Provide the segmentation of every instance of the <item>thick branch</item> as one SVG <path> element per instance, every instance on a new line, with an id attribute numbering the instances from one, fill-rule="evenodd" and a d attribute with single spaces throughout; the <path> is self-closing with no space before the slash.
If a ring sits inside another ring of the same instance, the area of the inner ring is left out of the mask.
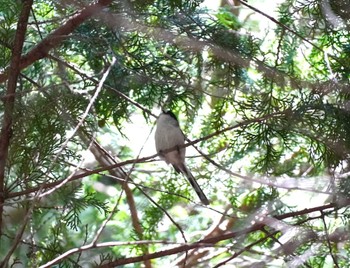
<path id="1" fill-rule="evenodd" d="M 195 248 L 204 247 L 212 247 L 217 243 L 224 240 L 231 239 L 249 233 L 259 230 L 265 225 L 261 224 L 255 224 L 255 225 L 240 231 L 231 232 L 227 234 L 221 235 L 211 238 L 201 240 L 195 243 L 183 245 L 178 247 L 166 250 L 160 251 L 146 255 L 121 259 L 112 262 L 105 265 L 101 265 L 100 267 L 113 267 L 130 263 L 134 263 L 151 259 L 158 258 L 175 254 L 190 250 Z"/>
<path id="2" fill-rule="evenodd" d="M 12 50 L 12 56 L 11 63 L 9 69 L 9 77 L 6 95 L 8 96 L 4 100 L 4 112 L 1 132 L 0 135 L 0 237 L 1 235 L 1 231 L 4 197 L 5 199 L 5 173 L 6 163 L 10 141 L 11 135 L 11 130 L 13 118 L 13 114 L 17 82 L 20 71 L 20 63 L 21 55 L 27 27 L 28 20 L 33 0 L 27 0 L 23 2 L 23 7 L 18 21 L 16 33 L 14 43 Z"/>
<path id="3" fill-rule="evenodd" d="M 59 45 L 62 41 L 66 39 L 68 35 L 72 32 L 81 24 L 95 14 L 99 12 L 106 6 L 110 4 L 113 0 L 100 0 L 96 3 L 88 6 L 73 16 L 65 23 L 60 27 L 54 31 L 45 38 L 36 46 L 24 56 L 20 59 L 19 64 L 19 70 L 26 68 L 34 62 L 47 56 L 49 51 L 53 48 Z M 10 72 L 12 77 L 12 71 L 11 67 L 4 72 L 5 73 L 0 74 L 0 83 L 5 81 L 9 78 Z"/>
<path id="4" fill-rule="evenodd" d="M 266 225 L 262 222 L 253 225 L 242 230 L 217 234 L 213 236 L 207 237 L 197 242 L 190 244 L 186 244 L 173 248 L 139 256 L 122 259 L 119 259 L 101 266 L 99 267 L 114 267 L 125 264 L 140 262 L 153 259 L 180 253 L 194 249 L 206 247 L 213 247 L 217 243 L 226 240 L 236 238 L 243 235 L 263 229 Z M 274 219 L 281 220 L 297 216 L 304 215 L 318 211 L 322 213 L 324 210 L 333 209 L 339 209 L 350 204 L 350 200 L 343 200 L 340 204 L 332 203 L 325 205 L 284 214 L 280 215 L 272 216 Z M 71 255 L 81 252 L 93 249 L 93 248 L 115 246 L 115 242 L 109 242 L 102 244 L 91 244 L 70 250 L 48 263 L 42 266 L 44 268 L 60 262 L 64 259 Z M 138 243 L 142 244 L 157 243 L 160 241 L 136 241 L 124 243 L 124 245 Z M 251 244 L 251 246 L 255 245 L 256 243 L 260 243 L 262 239 Z M 161 243 L 169 244 L 172 242 L 159 242 Z M 235 255 L 239 255 L 242 251 L 238 251 Z M 246 246 L 245 249 L 249 248 L 250 246 Z M 271 234 L 274 235 L 277 231 Z"/>
<path id="5" fill-rule="evenodd" d="M 127 258 L 123 259 L 119 259 L 99 267 L 113 267 L 126 264 L 139 262 L 151 259 L 158 258 L 171 255 L 176 254 L 193 249 L 203 247 L 212 247 L 217 243 L 225 240 L 237 238 L 237 237 L 260 230 L 262 230 L 266 225 L 262 222 L 253 225 L 240 231 L 236 231 L 230 232 L 212 237 L 204 239 L 192 244 L 187 244 L 174 248 L 166 250 L 160 251 L 146 255 Z M 322 214 L 324 209 L 325 210 L 332 208 L 339 209 L 338 204 L 332 203 L 325 205 L 321 206 L 285 214 L 274 216 L 275 219 L 281 220 L 299 215 L 305 215 L 319 210 Z M 346 200 L 340 205 L 345 206 L 350 204 L 350 200 Z"/>

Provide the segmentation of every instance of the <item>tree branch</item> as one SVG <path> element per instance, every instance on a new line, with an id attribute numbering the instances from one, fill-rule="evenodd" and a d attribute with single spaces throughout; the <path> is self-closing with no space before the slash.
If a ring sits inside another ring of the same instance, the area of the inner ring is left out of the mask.
<path id="1" fill-rule="evenodd" d="M 338 262 L 336 257 L 333 252 L 331 243 L 329 237 L 329 233 L 326 221 L 325 220 L 325 215 L 322 210 L 321 212 L 323 225 L 324 225 L 326 241 L 327 241 L 327 245 L 329 250 L 329 252 L 333 260 L 334 266 L 334 267 L 339 268 Z"/>
<path id="2" fill-rule="evenodd" d="M 210 139 L 225 132 L 233 130 L 237 128 L 242 127 L 248 125 L 252 123 L 257 123 L 261 122 L 280 116 L 284 115 L 287 111 L 278 112 L 269 114 L 264 116 L 250 119 L 243 121 L 228 127 L 214 132 L 208 135 L 192 141 L 180 146 L 176 146 L 163 152 L 166 153 L 174 150 L 178 150 L 180 148 L 184 148 Z M 108 166 L 107 166 L 90 171 L 86 171 L 84 172 L 70 177 L 69 181 L 71 181 L 85 177 L 94 174 L 105 171 L 108 171 L 125 165 L 137 163 L 142 163 L 150 160 L 156 157 L 158 154 L 153 155 L 137 159 L 133 159 L 121 162 Z M 38 191 L 40 189 L 47 189 L 58 185 L 65 179 L 61 180 L 44 184 L 19 192 L 8 193 L 5 197 L 5 199 L 12 198 Z"/>
<path id="3" fill-rule="evenodd" d="M 175 254 L 188 250 L 196 248 L 203 247 L 213 246 L 218 242 L 239 237 L 239 236 L 260 230 L 262 230 L 265 226 L 265 224 L 260 222 L 242 230 L 227 233 L 213 237 L 201 240 L 195 243 L 183 245 L 178 247 L 167 250 L 160 251 L 147 255 L 139 256 L 116 260 L 107 264 L 100 266 L 104 268 L 111 267 L 115 267 L 115 266 L 143 261 L 147 259 L 151 259 L 158 258 Z M 274 216 L 273 218 L 280 220 L 284 219 L 298 215 L 304 215 L 313 212 L 318 211 L 323 212 L 323 210 L 333 207 L 340 208 L 334 204 L 326 205 L 294 212 L 281 215 Z M 252 246 L 256 244 L 253 242 Z M 349 199 L 347 204 L 350 203 Z M 341 205 L 345 205 L 345 201 L 344 203 Z M 261 242 L 260 240 L 257 242 Z"/>
<path id="4" fill-rule="evenodd" d="M 15 96 L 17 84 L 18 77 L 20 72 L 20 62 L 23 45 L 27 28 L 28 20 L 33 0 L 25 0 L 19 17 L 14 43 L 12 50 L 12 57 L 9 69 L 9 79 L 6 92 L 7 98 L 4 99 L 4 112 L 1 132 L 0 135 L 0 238 L 3 231 L 1 231 L 3 211 L 3 206 L 5 199 L 5 172 L 8 153 L 10 142 L 12 128 L 13 118 L 13 113 L 15 100 Z"/>
<path id="5" fill-rule="evenodd" d="M 120 259 L 111 262 L 100 266 L 104 268 L 133 263 L 159 258 L 180 253 L 194 249 L 204 247 L 213 247 L 217 243 L 226 240 L 236 238 L 243 235 L 263 229 L 266 225 L 262 221 L 239 231 L 229 232 L 206 238 L 191 244 L 184 244 L 177 247 L 166 250 L 162 250 L 154 253 L 139 256 Z M 350 204 L 350 199 L 345 202 L 345 201 L 340 204 L 333 203 L 308 209 L 287 213 L 281 215 L 271 216 L 273 218 L 277 220 L 281 220 L 297 216 L 304 215 L 318 211 L 322 213 L 325 210 L 332 208 L 338 209 L 342 207 Z M 98 247 L 100 247 L 99 244 L 95 244 L 91 243 L 91 244 L 69 250 L 43 266 L 41 267 L 48 267 L 61 261 L 71 255 L 77 253 Z M 134 242 L 127 242 L 122 245 L 129 245 L 137 244 L 152 243 L 175 244 L 168 241 L 158 242 L 160 241 L 136 241 Z M 115 242 L 102 243 L 101 246 L 113 246 Z M 248 249 L 258 243 L 263 242 L 260 240 L 248 246 L 243 249 Z M 273 231 L 272 235 L 276 233 Z"/>
<path id="6" fill-rule="evenodd" d="M 215 222 L 203 239 L 207 239 L 212 237 L 216 237 L 223 234 L 232 229 L 238 218 L 236 217 L 228 217 L 227 214 L 230 209 L 231 209 L 231 205 L 228 205 L 226 208 L 224 213 L 222 213 L 221 217 Z M 205 250 L 197 248 L 197 249 L 192 250 L 186 255 L 182 256 L 177 260 L 173 263 L 178 267 L 196 267 L 198 264 L 199 260 L 203 257 L 208 254 L 209 250 L 209 249 Z"/>
<path id="7" fill-rule="evenodd" d="M 45 38 L 22 58 L 20 58 L 19 65 L 19 70 L 26 68 L 34 62 L 47 56 L 49 51 L 58 45 L 67 38 L 70 33 L 74 31 L 77 27 L 92 16 L 96 14 L 102 10 L 106 6 L 110 4 L 113 0 L 100 0 L 93 4 L 92 4 L 81 10 L 78 14 L 74 15 L 66 22 L 60 27 L 54 31 Z M 7 68 L 4 73 L 0 74 L 0 83 L 6 81 L 9 77 L 10 73 L 12 77 L 12 69 L 11 66 L 8 70 Z"/>

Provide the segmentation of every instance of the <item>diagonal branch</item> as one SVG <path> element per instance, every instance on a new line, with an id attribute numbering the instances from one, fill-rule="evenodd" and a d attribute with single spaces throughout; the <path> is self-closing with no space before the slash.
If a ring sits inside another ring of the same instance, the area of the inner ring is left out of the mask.
<path id="1" fill-rule="evenodd" d="M 65 141 L 61 146 L 61 147 L 56 154 L 55 159 L 52 161 L 55 162 L 58 158 L 58 157 L 67 146 L 68 142 L 74 137 L 77 132 L 81 127 L 84 124 L 85 120 L 93 106 L 98 96 L 101 91 L 106 80 L 112 68 L 116 62 L 116 58 L 113 57 L 112 61 L 99 82 L 95 92 L 90 101 L 79 121 L 74 128 L 71 133 L 69 137 L 67 137 Z M 42 194 L 41 193 L 41 197 L 50 194 L 66 184 L 66 183 L 70 181 L 70 178 L 74 175 L 75 171 L 73 173 L 64 180 L 58 185 L 52 189 Z"/>
<path id="2" fill-rule="evenodd" d="M 323 225 L 324 225 L 326 241 L 327 241 L 327 245 L 329 250 L 330 255 L 332 258 L 334 265 L 334 267 L 339 268 L 338 262 L 336 257 L 334 253 L 333 252 L 331 243 L 329 237 L 329 233 L 327 225 L 325 219 L 325 214 L 322 210 L 321 212 Z"/>
<path id="3" fill-rule="evenodd" d="M 29 66 L 34 62 L 43 58 L 47 56 L 49 51 L 58 45 L 67 38 L 70 33 L 74 31 L 77 27 L 92 16 L 96 14 L 102 10 L 106 6 L 110 4 L 113 0 L 100 0 L 95 3 L 90 5 L 83 9 L 75 15 L 74 15 L 66 22 L 60 27 L 54 31 L 45 38 L 36 46 L 30 51 L 26 55 L 19 59 L 18 65 L 18 69 L 21 70 Z M 0 74 L 0 83 L 6 81 L 9 77 L 13 75 L 11 67 L 6 69 L 4 73 Z"/>
<path id="4" fill-rule="evenodd" d="M 194 243 L 181 244 L 180 246 L 143 255 L 118 259 L 109 263 L 99 266 L 102 267 L 113 267 L 121 265 L 139 262 L 176 254 L 195 249 L 206 247 L 214 247 L 218 243 L 222 241 L 236 238 L 243 235 L 261 230 L 264 231 L 266 224 L 259 222 L 248 227 L 238 231 L 233 231 L 224 233 L 220 233 L 214 236 L 207 237 Z M 304 215 L 318 211 L 322 214 L 330 208 L 339 209 L 350 204 L 350 200 L 345 201 L 341 204 L 336 204 L 334 203 L 293 212 L 280 215 L 272 216 L 274 219 L 281 220 L 297 216 Z M 107 243 L 96 244 L 92 243 L 81 247 L 72 249 L 54 259 L 41 267 L 50 267 L 50 266 L 60 262 L 69 256 L 77 253 L 90 250 L 99 247 L 106 247 L 115 246 L 117 242 L 105 242 Z M 152 243 L 169 244 L 175 244 L 168 241 L 132 241 L 134 242 L 121 243 L 120 245 Z M 272 232 L 268 237 L 253 243 L 245 247 L 244 250 L 248 249 L 267 238 L 274 235 L 278 230 L 276 232 Z M 241 250 L 234 255 L 236 256 L 241 254 Z"/>
<path id="5" fill-rule="evenodd" d="M 263 230 L 266 225 L 261 222 L 257 222 L 251 226 L 244 229 L 238 231 L 234 231 L 201 240 L 197 242 L 190 244 L 181 245 L 181 246 L 165 250 L 158 251 L 147 255 L 131 257 L 122 259 L 118 259 L 109 263 L 99 266 L 104 268 L 109 267 L 114 267 L 120 265 L 139 262 L 149 259 L 153 259 L 176 254 L 189 250 L 202 247 L 214 247 L 217 243 L 222 241 L 236 238 L 243 235 L 261 230 Z M 323 210 L 329 209 L 331 204 L 308 209 L 305 209 L 300 211 L 274 216 L 272 217 L 278 220 L 282 220 L 288 218 L 298 215 L 305 215 L 312 212 L 317 211 L 323 212 Z M 340 209 L 334 204 L 331 205 L 335 207 L 335 209 Z M 257 243 L 263 242 L 260 239 Z M 254 242 L 251 246 L 255 246 Z M 239 254 L 235 253 L 238 255 L 242 253 L 238 252 Z"/>
<path id="6" fill-rule="evenodd" d="M 237 237 L 249 233 L 260 230 L 265 225 L 261 224 L 254 224 L 252 226 L 239 231 L 230 232 L 226 234 L 217 236 L 212 238 L 204 239 L 194 243 L 190 244 L 186 244 L 178 247 L 160 251 L 146 255 L 134 257 L 131 257 L 123 259 L 119 259 L 107 264 L 99 266 L 102 267 L 114 267 L 120 265 L 139 262 L 148 259 L 161 258 L 159 257 L 167 256 L 183 252 L 189 250 L 201 247 L 213 247 L 217 243 L 224 240 L 236 238 Z"/>
<path id="7" fill-rule="evenodd" d="M 138 213 L 132 190 L 127 183 L 131 174 L 132 169 L 128 174 L 120 167 L 115 169 L 109 170 L 110 174 L 114 175 L 114 176 L 123 178 L 123 183 L 121 183 L 122 188 L 125 193 L 127 203 L 129 207 L 132 225 L 134 229 L 140 240 L 142 240 L 144 236 L 144 232 Z M 93 140 L 93 144 L 90 148 L 90 150 L 93 154 L 98 162 L 103 166 L 109 166 L 118 161 L 115 159 L 96 142 L 96 140 Z M 106 225 L 111 219 L 116 211 L 118 210 L 118 207 L 121 195 L 107 218 L 98 230 L 91 244 L 95 245 Z M 79 136 L 83 141 L 85 143 L 89 143 L 91 139 L 86 133 L 81 132 Z M 146 268 L 151 268 L 152 266 L 150 260 L 145 260 L 144 264 Z M 144 252 L 146 254 L 150 253 L 147 245 L 145 245 Z"/>
<path id="8" fill-rule="evenodd" d="M 250 124 L 255 123 L 263 122 L 272 118 L 282 116 L 290 110 L 285 111 L 273 113 L 259 117 L 246 120 L 214 132 L 208 135 L 192 141 L 180 146 L 176 146 L 163 152 L 166 153 L 174 150 L 178 150 L 178 148 L 184 148 L 210 139 L 221 134 Z M 108 171 L 125 165 L 137 163 L 142 163 L 150 160 L 156 157 L 158 154 L 153 155 L 141 158 L 128 160 L 99 168 L 89 171 L 85 171 L 74 176 L 70 177 L 69 181 L 76 180 L 90 175 L 105 171 Z M 5 197 L 6 199 L 21 196 L 35 192 L 41 189 L 46 189 L 51 188 L 56 186 L 62 182 L 62 179 L 57 181 L 51 182 L 38 186 L 19 192 L 8 193 Z"/>

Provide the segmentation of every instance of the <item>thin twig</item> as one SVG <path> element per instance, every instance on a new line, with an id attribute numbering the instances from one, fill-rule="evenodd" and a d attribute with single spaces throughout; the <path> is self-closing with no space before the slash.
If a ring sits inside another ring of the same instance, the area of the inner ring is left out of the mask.
<path id="1" fill-rule="evenodd" d="M 228 211 L 233 207 L 231 205 L 227 205 L 224 212 L 219 213 L 221 217 L 217 219 L 215 223 L 212 224 L 212 226 L 207 232 L 202 239 L 205 239 L 217 236 L 223 234 L 228 230 L 230 230 L 233 226 L 237 219 L 237 217 L 228 215 Z M 197 248 L 190 251 L 187 257 L 187 253 L 185 256 L 182 256 L 173 262 L 175 264 L 170 266 L 180 266 L 185 267 L 189 266 L 190 267 L 195 265 L 198 264 L 198 260 L 208 253 L 209 250 L 205 250 Z M 225 226 L 224 228 L 223 224 L 226 219 Z M 206 209 L 211 209 L 210 207 L 206 207 Z"/>
<path id="2" fill-rule="evenodd" d="M 196 248 L 203 247 L 212 247 L 218 242 L 239 237 L 239 236 L 247 234 L 256 231 L 260 230 L 266 225 L 259 223 L 261 224 L 256 224 L 242 230 L 230 232 L 220 235 L 201 240 L 195 243 L 187 244 L 182 244 L 178 247 L 160 251 L 153 253 L 145 255 L 120 259 L 111 262 L 99 267 L 114 267 L 120 265 L 139 262 L 141 261 L 153 259 L 180 253 L 189 250 Z M 76 253 L 98 247 L 114 246 L 118 243 L 123 243 L 119 245 L 131 245 L 138 244 L 149 243 L 150 241 L 145 242 L 143 241 L 134 241 L 132 242 L 115 242 L 95 244 L 95 245 L 91 243 L 88 245 L 70 250 L 53 260 L 41 267 L 41 268 L 45 268 L 57 263 L 69 256 Z M 322 211 L 336 206 L 336 204 L 331 205 L 326 205 L 303 210 L 290 213 L 281 214 L 273 217 L 280 220 L 288 218 L 297 216 L 304 215 L 317 211 Z M 151 241 L 153 243 L 162 243 L 167 244 L 167 242 L 161 241 Z M 347 204 L 344 203 L 343 206 L 350 205 L 350 199 Z M 175 243 L 169 242 L 172 244 L 179 244 Z M 341 207 L 337 207 L 338 210 Z"/>
<path id="3" fill-rule="evenodd" d="M 252 247 L 257 245 L 263 242 L 277 234 L 280 231 L 276 231 L 268 234 L 264 237 L 260 239 L 259 239 L 252 243 L 237 251 L 230 257 L 214 266 L 213 268 L 218 268 L 226 264 L 230 261 L 234 259 L 246 251 L 252 248 Z"/>
<path id="4" fill-rule="evenodd" d="M 331 242 L 330 242 L 328 229 L 325 219 L 325 215 L 323 211 L 321 211 L 322 218 L 321 216 L 321 218 L 324 226 L 326 239 L 329 251 L 330 254 L 333 260 L 334 266 L 338 268 L 339 268 L 338 262 L 335 255 L 334 254 L 332 248 Z"/>
<path id="5" fill-rule="evenodd" d="M 282 112 L 278 112 L 267 115 L 260 117 L 249 119 L 228 127 L 217 131 L 198 139 L 192 141 L 180 146 L 175 146 L 164 151 L 163 154 L 174 150 L 178 150 L 180 148 L 184 148 L 198 143 L 204 141 L 208 140 L 225 132 L 233 130 L 253 123 L 257 123 L 265 121 L 275 117 L 282 116 L 286 111 Z M 155 158 L 158 154 L 153 155 L 137 159 L 133 159 L 124 161 L 106 167 L 102 167 L 91 171 L 87 171 L 70 177 L 70 181 L 82 178 L 90 175 L 105 171 L 111 170 L 125 165 L 137 163 L 143 163 Z M 43 188 L 51 188 L 56 186 L 62 182 L 62 180 L 53 182 L 45 183 L 40 186 L 34 187 L 20 192 L 8 193 L 5 197 L 5 199 L 12 198 L 35 192 Z"/>
<path id="6" fill-rule="evenodd" d="M 46 268 L 58 263 L 70 256 L 77 253 L 83 252 L 90 249 L 98 248 L 122 246 L 141 245 L 159 244 L 172 245 L 176 245 L 180 244 L 181 246 L 181 243 L 176 243 L 165 241 L 159 241 L 143 240 L 141 241 L 119 242 L 111 241 L 113 242 L 94 243 L 96 244 L 92 243 L 80 247 L 71 249 L 60 255 L 54 259 L 39 267 L 40 268 Z"/>
<path id="7" fill-rule="evenodd" d="M 49 54 L 48 57 L 49 58 L 69 68 L 76 73 L 85 78 L 95 83 L 98 83 L 98 80 L 91 76 L 90 76 L 76 66 L 75 66 L 71 63 L 67 63 L 67 62 L 53 55 Z M 154 114 L 148 109 L 144 107 L 123 93 L 119 90 L 111 86 L 107 85 L 105 85 L 105 89 L 106 88 L 113 91 L 114 92 L 120 97 L 124 99 L 131 104 L 137 107 L 144 112 L 154 117 L 154 119 L 158 117 Z"/>
<path id="8" fill-rule="evenodd" d="M 20 242 L 24 232 L 27 226 L 28 222 L 31 218 L 33 209 L 35 205 L 35 202 L 33 202 L 33 203 L 29 205 L 29 208 L 24 218 L 20 228 L 19 228 L 10 248 L 5 256 L 5 258 L 1 261 L 0 266 L 1 268 L 6 267 L 8 267 L 8 262 L 13 253 L 17 248 L 17 247 Z"/>
<path id="9" fill-rule="evenodd" d="M 104 73 L 93 96 L 89 102 L 88 107 L 87 105 L 86 109 L 78 123 L 73 130 L 70 135 L 61 146 L 59 151 L 57 152 L 54 160 L 52 161 L 55 162 L 58 158 L 58 157 L 66 147 L 69 141 L 74 137 L 76 133 L 83 124 L 90 111 L 96 100 L 103 87 L 104 83 L 106 80 L 112 68 L 116 62 L 116 58 L 114 57 L 113 56 L 112 61 L 107 69 Z M 66 184 L 74 176 L 75 170 L 71 175 L 66 178 L 53 188 L 41 194 L 40 196 L 43 197 L 50 194 Z"/>
<path id="10" fill-rule="evenodd" d="M 297 32 L 279 21 L 271 16 L 256 8 L 249 4 L 248 3 L 247 1 L 238 0 L 241 4 L 247 7 L 257 13 L 258 13 L 272 21 L 274 23 L 278 25 L 283 29 L 287 31 L 292 33 L 299 38 L 312 46 L 323 53 L 325 53 L 322 48 L 313 43 Z M 333 56 L 330 56 L 335 59 L 337 59 Z"/>
<path id="11" fill-rule="evenodd" d="M 102 224 L 96 233 L 93 239 L 92 244 L 97 243 L 97 241 L 101 235 L 106 225 L 110 221 L 114 214 L 117 210 L 121 200 L 123 192 L 125 192 L 127 202 L 129 206 L 131 217 L 132 225 L 135 231 L 138 235 L 141 241 L 143 238 L 143 228 L 140 222 L 135 202 L 132 191 L 128 184 L 131 173 L 134 169 L 132 167 L 127 174 L 120 166 L 119 168 L 108 171 L 113 175 L 117 175 L 123 178 L 121 184 L 123 191 L 121 191 L 116 204 L 106 220 Z M 94 147 L 91 147 L 90 150 L 95 156 L 102 165 L 110 165 L 110 163 L 116 163 L 117 160 L 110 155 L 107 151 L 94 140 Z M 145 260 L 144 263 L 146 268 L 151 268 L 151 263 L 149 260 Z M 148 252 L 147 248 L 144 253 L 147 254 Z M 81 139 L 86 140 L 86 138 L 84 137 Z"/>
<path id="12" fill-rule="evenodd" d="M 296 180 L 292 178 L 289 178 L 289 181 L 284 182 L 280 183 L 269 181 L 262 179 L 255 178 L 247 176 L 234 172 L 218 163 L 211 158 L 206 154 L 199 149 L 194 143 L 191 147 L 194 147 L 196 151 L 210 163 L 213 165 L 229 174 L 229 175 L 234 176 L 243 180 L 254 182 L 265 185 L 272 186 L 278 188 L 286 189 L 291 190 L 296 190 L 313 192 L 325 194 L 332 194 L 332 192 L 321 191 L 313 188 L 316 186 L 313 183 L 312 186 L 310 189 L 304 187 L 304 188 L 300 187 L 295 184 L 299 184 L 301 180 Z M 190 141 L 187 137 L 188 144 L 192 144 L 191 139 Z M 312 180 L 308 177 L 308 181 Z"/>

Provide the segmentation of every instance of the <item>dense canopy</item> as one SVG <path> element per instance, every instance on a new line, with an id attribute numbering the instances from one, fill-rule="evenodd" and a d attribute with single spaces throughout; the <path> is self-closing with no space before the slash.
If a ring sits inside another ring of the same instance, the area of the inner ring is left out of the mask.
<path id="1" fill-rule="evenodd" d="M 350 126 L 349 84 L 350 74 L 350 0 L 281 0 L 277 1 L 209 0 L 205 1 L 157 0 L 58 0 L 30 0 L 16 1 L 0 0 L 0 109 L 0 267 L 126 267 L 328 267 L 347 267 L 350 256 L 349 218 L 350 192 L 349 172 Z M 201 204 L 186 178 L 158 159 L 153 141 L 155 122 L 161 109 L 173 110 L 186 137 L 187 165 L 210 201 L 208 206 Z"/>

